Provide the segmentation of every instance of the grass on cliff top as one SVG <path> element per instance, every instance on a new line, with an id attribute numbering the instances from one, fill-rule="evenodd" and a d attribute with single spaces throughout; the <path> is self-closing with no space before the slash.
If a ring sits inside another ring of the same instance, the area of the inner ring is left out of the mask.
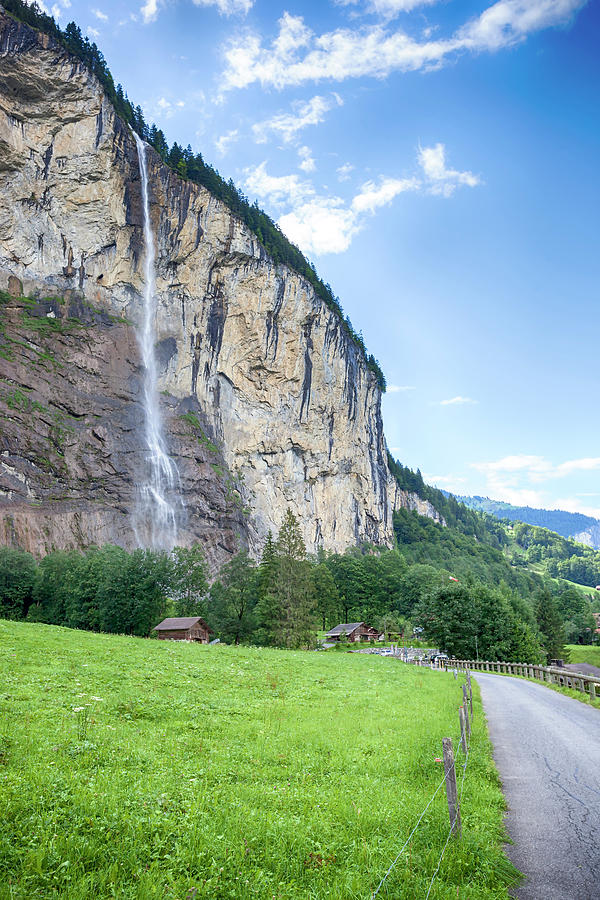
<path id="1" fill-rule="evenodd" d="M 198 645 L 95 634 L 41 625 L 0 621 L 0 898 L 133 898 L 240 898 L 315 898 L 369 898 L 399 850 L 443 775 L 438 758 L 443 736 L 457 736 L 460 684 L 449 674 L 407 666 L 395 660 L 365 655 L 309 653 Z M 462 802 L 464 839 L 450 841 L 430 898 L 505 898 L 514 871 L 501 852 L 503 800 L 491 758 L 480 703 L 475 697 L 476 719 Z M 443 788 L 378 897 L 424 899 L 448 833 L 448 813 Z"/>

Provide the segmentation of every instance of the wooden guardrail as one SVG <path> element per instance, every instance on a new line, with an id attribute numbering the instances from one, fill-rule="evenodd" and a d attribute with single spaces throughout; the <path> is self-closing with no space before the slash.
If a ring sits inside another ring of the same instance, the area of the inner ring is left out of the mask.
<path id="1" fill-rule="evenodd" d="M 593 701 L 600 692 L 600 677 L 573 672 L 567 669 L 523 663 L 497 661 L 448 659 L 441 661 L 444 667 L 449 670 L 456 669 L 468 671 L 475 670 L 520 676 L 531 679 L 563 686 L 575 689 L 588 694 Z"/>

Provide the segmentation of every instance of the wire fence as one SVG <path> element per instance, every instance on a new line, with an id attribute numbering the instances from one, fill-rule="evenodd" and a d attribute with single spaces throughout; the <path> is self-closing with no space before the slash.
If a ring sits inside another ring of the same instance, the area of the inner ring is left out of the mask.
<path id="1" fill-rule="evenodd" d="M 375 900 L 393 870 L 404 853 L 424 817 L 437 795 L 445 784 L 449 776 L 456 771 L 456 756 L 451 766 L 447 771 L 418 818 L 416 823 L 400 850 L 371 896 L 371 900 Z M 462 773 L 459 800 L 454 818 L 451 822 L 447 837 L 429 885 L 425 900 L 429 898 L 452 834 L 455 828 L 460 812 L 466 772 L 469 756 L 471 740 L 466 745 L 465 759 L 462 768 Z M 462 731 L 454 745 L 457 749 L 457 756 L 460 751 L 463 735 Z"/>
<path id="2" fill-rule="evenodd" d="M 429 886 L 425 900 L 428 900 L 436 877 L 438 873 L 445 853 L 457 820 L 462 799 L 466 770 L 468 762 L 470 747 L 470 742 L 467 746 L 467 750 L 463 767 L 459 799 L 459 803 L 457 808 L 457 812 L 450 826 L 447 837 Z"/>

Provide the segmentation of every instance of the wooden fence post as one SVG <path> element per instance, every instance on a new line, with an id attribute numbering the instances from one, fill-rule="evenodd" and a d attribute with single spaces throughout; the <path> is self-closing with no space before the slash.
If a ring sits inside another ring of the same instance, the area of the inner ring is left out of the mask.
<path id="1" fill-rule="evenodd" d="M 590 682 L 589 685 L 590 702 L 592 702 L 596 697 L 596 685 L 594 682 Z"/>
<path id="2" fill-rule="evenodd" d="M 446 781 L 446 788 L 451 830 L 456 835 L 461 836 L 462 832 L 457 786 L 455 765 L 452 741 L 450 738 L 443 738 L 443 750 L 444 766 Z"/>
<path id="3" fill-rule="evenodd" d="M 460 742 L 463 753 L 467 754 L 467 741 L 466 734 L 465 713 L 464 709 L 461 705 L 459 708 L 459 715 L 461 735 Z"/>
<path id="4" fill-rule="evenodd" d="M 465 714 L 466 726 L 467 732 L 467 736 L 470 737 L 471 733 L 471 724 L 469 714 L 468 700 L 467 693 L 467 689 L 464 683 L 462 687 L 463 697 L 463 706 Z"/>
<path id="5" fill-rule="evenodd" d="M 473 715 L 473 708 L 472 691 L 471 676 L 469 671 L 467 671 L 467 677 L 469 697 L 469 702 L 470 716 L 472 721 Z"/>

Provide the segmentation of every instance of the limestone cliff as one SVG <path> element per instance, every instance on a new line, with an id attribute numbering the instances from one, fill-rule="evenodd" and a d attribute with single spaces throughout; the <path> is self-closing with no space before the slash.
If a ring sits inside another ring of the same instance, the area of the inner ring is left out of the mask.
<path id="1" fill-rule="evenodd" d="M 394 512 L 400 509 L 405 509 L 416 512 L 420 515 L 432 519 L 445 527 L 446 523 L 443 517 L 429 500 L 424 499 L 417 494 L 401 488 L 391 474 L 388 486 L 388 493 L 392 508 Z"/>
<path id="2" fill-rule="evenodd" d="M 0 541 L 13 541 L 34 550 L 108 541 L 132 545 L 131 505 L 143 440 L 139 399 L 141 370 L 134 326 L 140 316 L 142 221 L 138 160 L 133 137 L 87 69 L 48 38 L 0 13 L 0 289 L 5 290 L 0 327 Z M 308 548 L 340 550 L 358 542 L 392 543 L 392 510 L 398 498 L 391 495 L 377 381 L 337 317 L 299 275 L 272 262 L 251 232 L 206 190 L 179 178 L 149 149 L 148 156 L 153 226 L 157 244 L 157 348 L 169 450 L 180 472 L 188 519 L 182 541 L 202 540 L 214 564 L 241 545 L 257 552 L 268 529 L 277 530 L 288 505 L 298 516 Z"/>

